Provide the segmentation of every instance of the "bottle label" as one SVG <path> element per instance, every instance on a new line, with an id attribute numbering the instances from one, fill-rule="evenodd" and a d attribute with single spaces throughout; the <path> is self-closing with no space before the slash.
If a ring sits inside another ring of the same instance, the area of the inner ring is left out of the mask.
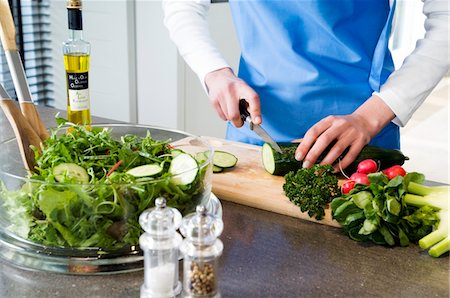
<path id="1" fill-rule="evenodd" d="M 79 111 L 86 110 L 90 108 L 89 96 L 88 81 L 88 71 L 83 73 L 67 73 L 68 83 L 68 94 L 70 105 L 70 109 L 73 111 Z"/>

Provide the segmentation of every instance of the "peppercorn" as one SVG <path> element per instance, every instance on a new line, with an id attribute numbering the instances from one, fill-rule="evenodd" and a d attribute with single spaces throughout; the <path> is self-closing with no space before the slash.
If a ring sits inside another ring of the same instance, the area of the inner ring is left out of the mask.
<path id="1" fill-rule="evenodd" d="M 206 263 L 200 263 L 192 262 L 190 268 L 189 276 L 191 293 L 195 295 L 214 295 L 216 291 L 216 281 L 215 277 L 214 268 L 212 264 Z"/>

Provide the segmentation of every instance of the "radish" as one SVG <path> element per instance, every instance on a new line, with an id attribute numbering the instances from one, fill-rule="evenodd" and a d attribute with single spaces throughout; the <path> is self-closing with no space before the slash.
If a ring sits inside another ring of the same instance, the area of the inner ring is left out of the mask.
<path id="1" fill-rule="evenodd" d="M 372 159 L 365 159 L 358 164 L 357 168 L 357 172 L 366 174 L 373 173 L 377 172 L 378 168 L 378 164 Z"/>
<path id="2" fill-rule="evenodd" d="M 367 175 L 368 174 L 360 173 L 356 172 L 351 175 L 349 179 L 350 180 L 354 181 L 357 184 L 362 184 L 369 185 L 369 181 Z"/>
<path id="3" fill-rule="evenodd" d="M 388 168 L 382 171 L 389 179 L 390 180 L 391 180 L 397 176 L 399 175 L 401 176 L 405 176 L 406 174 L 406 170 L 405 172 L 404 168 L 399 165 L 395 165 L 393 166 Z"/>
<path id="4" fill-rule="evenodd" d="M 342 185 L 341 190 L 343 194 L 345 194 L 349 193 L 354 187 L 356 183 L 354 183 L 356 182 L 352 180 L 348 180 Z"/>

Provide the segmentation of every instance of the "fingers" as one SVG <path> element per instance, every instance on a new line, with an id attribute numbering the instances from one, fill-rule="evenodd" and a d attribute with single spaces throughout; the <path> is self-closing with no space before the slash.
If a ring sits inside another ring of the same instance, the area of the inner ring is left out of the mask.
<path id="1" fill-rule="evenodd" d="M 248 110 L 252 118 L 252 122 L 259 124 L 262 122 L 259 96 L 255 91 L 242 80 L 236 77 L 232 71 L 228 68 L 224 68 L 210 73 L 205 77 L 205 82 L 209 91 L 209 97 L 212 104 L 217 113 L 222 120 L 231 122 L 237 128 L 244 126 L 242 121 L 239 109 L 239 103 L 240 99 L 245 99 L 249 105 Z"/>
<path id="2" fill-rule="evenodd" d="M 304 137 L 297 148 L 295 154 L 295 158 L 300 161 L 303 161 L 303 167 L 308 168 L 314 164 L 319 156 L 325 149 L 333 140 L 332 137 L 327 138 L 327 135 L 321 135 L 331 126 L 331 122 L 327 117 L 317 123 L 307 131 Z M 322 136 L 321 140 L 318 140 L 319 136 Z"/>
<path id="3" fill-rule="evenodd" d="M 296 159 L 303 162 L 303 167 L 308 168 L 320 160 L 320 164 L 333 164 L 337 172 L 340 167 L 344 169 L 352 163 L 362 149 L 370 140 L 369 134 L 363 123 L 355 117 L 349 116 L 329 116 L 320 121 L 308 130 L 296 151 Z"/>
<path id="4" fill-rule="evenodd" d="M 249 104 L 248 110 L 251 116 L 253 124 L 261 124 L 262 122 L 261 112 L 260 103 L 260 99 L 258 95 L 252 90 L 250 90 L 249 94 L 245 97 L 244 97 Z"/>

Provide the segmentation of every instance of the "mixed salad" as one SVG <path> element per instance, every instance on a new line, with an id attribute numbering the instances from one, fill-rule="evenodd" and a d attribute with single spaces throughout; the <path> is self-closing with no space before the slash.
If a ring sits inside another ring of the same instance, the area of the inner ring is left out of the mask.
<path id="1" fill-rule="evenodd" d="M 84 248 L 89 247 L 99 247 L 106 250 L 112 250 L 134 245 L 138 245 L 142 231 L 138 221 L 139 215 L 146 209 L 153 206 L 156 198 L 163 197 L 167 199 L 167 204 L 185 214 L 192 211 L 204 198 L 206 167 L 200 166 L 201 162 L 194 157 L 180 149 L 174 149 L 170 144 L 170 140 L 154 140 L 148 131 L 144 138 L 133 135 L 125 135 L 118 139 L 112 138 L 111 129 L 71 125 L 68 130 L 66 119 L 57 118 L 58 127 L 52 131 L 51 137 L 43 142 L 42 151 L 35 148 L 36 164 L 35 171 L 18 191 L 10 191 L 0 180 L 0 218 L 6 218 L 9 224 L 9 230 L 23 238 L 49 246 L 58 246 Z"/>

